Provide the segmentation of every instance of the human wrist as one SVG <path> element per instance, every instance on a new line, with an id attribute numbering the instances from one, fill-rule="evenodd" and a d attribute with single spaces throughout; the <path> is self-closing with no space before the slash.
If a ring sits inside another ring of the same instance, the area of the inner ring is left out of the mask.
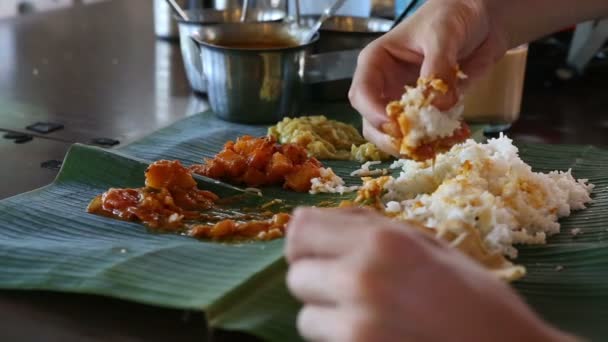
<path id="1" fill-rule="evenodd" d="M 504 47 L 505 51 L 520 44 L 514 36 L 514 33 L 510 24 L 516 11 L 513 5 L 516 1 L 492 0 L 475 0 L 481 3 L 488 18 L 489 24 L 497 38 L 501 40 L 501 45 Z"/>
<path id="2" fill-rule="evenodd" d="M 538 336 L 541 339 L 535 339 L 530 341 L 548 341 L 569 342 L 581 342 L 585 340 L 568 333 L 566 333 L 550 326 L 546 326 L 545 330 L 542 335 Z"/>
<path id="3" fill-rule="evenodd" d="M 493 297 L 499 301 L 493 303 L 494 305 L 487 304 L 483 317 L 489 318 L 492 320 L 486 324 L 491 325 L 500 322 L 494 331 L 487 331 L 494 335 L 482 336 L 481 340 L 534 342 L 538 341 L 565 342 L 579 342 L 584 340 L 562 331 L 547 322 L 528 306 L 522 298 L 508 285 L 504 283 L 500 283 L 495 287 L 489 287 L 491 292 L 498 296 Z M 488 298 L 489 294 L 482 297 Z"/>
<path id="4" fill-rule="evenodd" d="M 586 20 L 608 16 L 608 0 L 588 0 L 573 7 L 571 0 L 513 0 L 509 1 L 499 0 L 477 0 L 484 3 L 487 8 L 491 23 L 505 39 L 508 48 L 512 48 Z"/>

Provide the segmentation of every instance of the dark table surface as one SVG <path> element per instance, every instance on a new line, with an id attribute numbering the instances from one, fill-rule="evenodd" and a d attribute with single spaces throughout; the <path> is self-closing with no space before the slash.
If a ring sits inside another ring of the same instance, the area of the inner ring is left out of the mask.
<path id="1" fill-rule="evenodd" d="M 57 169 L 41 167 L 41 163 L 50 160 L 61 160 L 73 142 L 90 143 L 93 139 L 102 137 L 115 139 L 125 144 L 182 118 L 208 108 L 206 102 L 192 94 L 185 77 L 178 46 L 173 43 L 155 39 L 153 31 L 152 0 L 115 0 L 96 4 L 8 19 L 0 20 L 0 139 L 0 154 L 2 158 L 0 199 L 49 184 L 56 175 Z M 27 291 L 0 291 L 0 341 L 201 341 L 207 338 L 204 316 L 200 313 L 164 309 L 96 296 Z M 27 130 L 26 126 L 40 121 L 61 123 L 65 128 L 48 134 L 37 133 Z M 19 144 L 1 137 L 9 131 L 34 135 L 31 141 Z M 240 335 L 218 333 L 216 339 L 243 339 Z"/>
<path id="2" fill-rule="evenodd" d="M 153 33 L 152 0 L 114 0 L 96 4 L 0 21 L 0 137 L 7 132 L 21 132 L 33 136 L 32 141 L 17 144 L 12 140 L 0 138 L 0 153 L 2 157 L 0 199 L 48 184 L 56 176 L 56 169 L 40 166 L 47 161 L 60 160 L 73 142 L 89 143 L 95 138 L 111 138 L 125 144 L 178 120 L 207 108 L 207 102 L 192 94 L 185 77 L 178 46 L 173 43 L 155 39 Z M 169 310 L 96 296 L 27 291 L 0 291 L 0 341 L 117 341 L 204 340 L 208 337 L 202 313 Z M 519 141 L 607 145 L 608 141 L 608 95 L 606 83 L 608 79 L 608 62 L 595 60 L 585 76 L 569 84 L 558 84 L 541 72 L 552 67 L 544 55 L 544 47 L 536 48 L 532 46 L 521 117 L 509 134 Z M 63 123 L 64 129 L 47 134 L 30 132 L 25 127 L 38 121 Z M 244 336 L 220 333 L 213 335 L 219 340 L 234 339 L 242 340 Z"/>
<path id="3" fill-rule="evenodd" d="M 4 139 L 0 147 L 3 156 L 9 155 L 9 160 L 23 159 L 24 155 L 29 157 L 31 165 L 18 164 L 20 170 L 27 170 L 28 175 L 13 180 L 10 187 L 0 188 L 0 198 L 39 187 L 42 179 L 49 181 L 47 170 L 40 169 L 39 164 L 48 159 L 61 158 L 72 142 L 88 143 L 97 138 L 113 138 L 124 144 L 141 137 L 188 115 L 207 109 L 207 102 L 192 94 L 185 76 L 178 45 L 154 38 L 152 0 L 113 0 L 91 5 L 80 5 L 64 10 L 28 15 L 0 21 L 0 129 L 22 132 L 41 136 L 46 139 L 35 137 L 32 142 L 18 145 Z M 25 127 L 40 121 L 64 124 L 63 129 L 47 134 L 40 134 L 29 131 Z M 54 151 L 48 157 L 31 151 L 44 148 Z M 11 171 L 4 169 L 0 174 L 5 179 L 10 176 Z M 62 148 L 52 140 L 63 142 Z M 30 144 L 39 146 L 33 149 Z"/>

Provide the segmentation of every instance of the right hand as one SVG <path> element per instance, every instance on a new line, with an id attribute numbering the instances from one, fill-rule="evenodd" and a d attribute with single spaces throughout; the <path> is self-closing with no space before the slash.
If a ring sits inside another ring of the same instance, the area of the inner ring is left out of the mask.
<path id="1" fill-rule="evenodd" d="M 371 210 L 358 208 L 322 209 L 316 208 L 300 208 L 295 211 L 287 229 L 286 257 L 290 265 L 287 277 L 287 284 L 292 294 L 305 304 L 298 317 L 298 329 L 302 336 L 311 341 L 573 341 L 574 339 L 548 325 L 536 316 L 515 292 L 461 252 L 405 223 L 389 219 Z"/>
<path id="2" fill-rule="evenodd" d="M 460 85 L 455 71 L 458 67 L 471 79 L 479 77 L 505 53 L 508 47 L 505 35 L 493 21 L 485 2 L 481 0 L 430 0 L 413 15 L 406 19 L 393 30 L 371 43 L 360 54 L 349 95 L 350 103 L 363 115 L 364 137 L 386 152 L 397 155 L 392 139 L 380 131 L 380 127 L 389 120 L 384 111 L 386 104 L 391 101 L 400 99 L 406 84 L 413 85 L 419 77 L 433 77 L 442 79 L 449 87 L 448 93 L 435 99 L 434 104 L 438 109 L 447 110 L 458 101 Z"/>

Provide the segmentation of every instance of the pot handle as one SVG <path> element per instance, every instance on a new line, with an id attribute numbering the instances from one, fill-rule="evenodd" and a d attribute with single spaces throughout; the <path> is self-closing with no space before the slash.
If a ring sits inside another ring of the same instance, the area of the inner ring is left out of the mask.
<path id="1" fill-rule="evenodd" d="M 326 82 L 352 78 L 356 69 L 357 59 L 361 49 L 355 49 L 351 50 L 345 50 L 322 53 L 308 56 L 306 62 L 304 81 L 310 84 Z"/>

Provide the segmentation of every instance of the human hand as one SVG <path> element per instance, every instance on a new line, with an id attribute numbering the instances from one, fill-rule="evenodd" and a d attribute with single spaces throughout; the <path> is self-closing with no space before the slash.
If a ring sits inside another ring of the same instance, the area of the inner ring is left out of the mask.
<path id="1" fill-rule="evenodd" d="M 330 209 L 301 208 L 296 210 L 287 229 L 286 257 L 290 265 L 287 280 L 289 290 L 305 304 L 299 314 L 297 323 L 300 334 L 310 341 L 503 341 L 550 341 L 571 339 L 543 323 L 507 285 L 497 279 L 463 254 L 430 236 L 371 211 L 358 208 Z"/>
<path id="2" fill-rule="evenodd" d="M 349 94 L 351 103 L 363 116 L 364 136 L 383 150 L 394 155 L 398 155 L 392 140 L 379 129 L 388 119 L 385 112 L 385 106 L 390 101 L 400 99 L 405 84 L 414 84 L 419 77 L 442 79 L 449 86 L 449 91 L 444 95 L 436 97 L 433 103 L 438 109 L 445 110 L 450 108 L 458 101 L 460 89 L 463 85 L 456 76 L 456 71 L 459 67 L 471 80 L 479 77 L 506 52 L 508 45 L 505 35 L 492 20 L 492 12 L 483 0 L 429 0 L 413 15 L 406 19 L 393 30 L 368 45 L 359 55 L 357 67 Z"/>

